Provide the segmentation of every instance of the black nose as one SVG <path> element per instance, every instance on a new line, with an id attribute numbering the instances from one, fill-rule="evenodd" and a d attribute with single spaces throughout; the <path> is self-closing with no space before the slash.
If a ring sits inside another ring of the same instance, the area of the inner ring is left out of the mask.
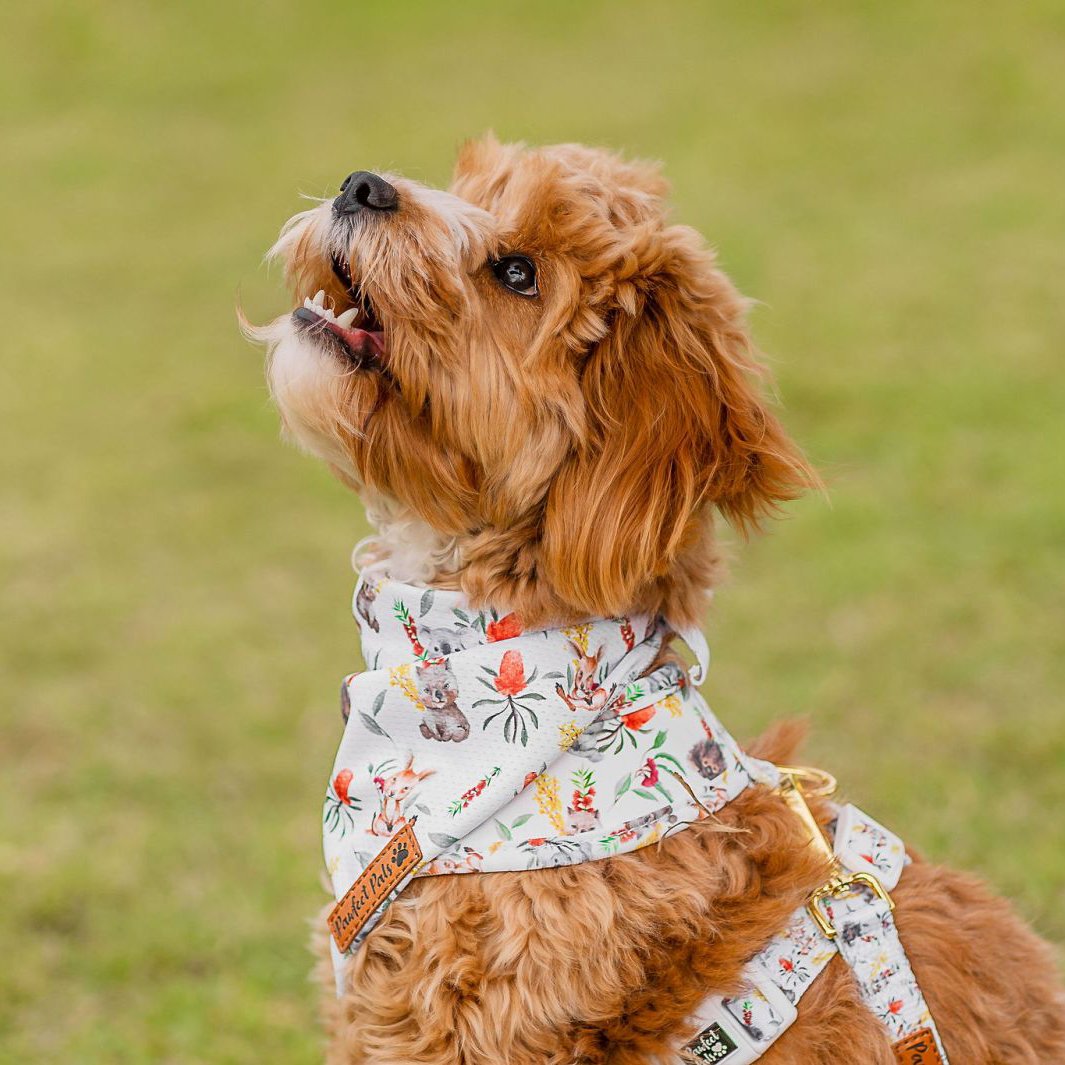
<path id="1" fill-rule="evenodd" d="M 334 201 L 334 211 L 338 214 L 353 214 L 364 208 L 377 211 L 385 211 L 395 209 L 398 199 L 396 189 L 389 183 L 378 175 L 369 172 L 361 171 L 350 174 L 342 183 L 340 193 Z"/>

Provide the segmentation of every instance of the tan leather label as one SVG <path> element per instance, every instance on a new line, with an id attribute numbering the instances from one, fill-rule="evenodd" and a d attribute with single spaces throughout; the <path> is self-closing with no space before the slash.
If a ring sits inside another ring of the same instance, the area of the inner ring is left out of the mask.
<path id="1" fill-rule="evenodd" d="M 385 848 L 375 857 L 329 914 L 328 923 L 332 935 L 340 951 L 346 951 L 359 931 L 388 895 L 422 860 L 422 852 L 414 833 L 412 821 L 405 824 L 391 839 Z"/>
<path id="2" fill-rule="evenodd" d="M 894 1044 L 893 1048 L 899 1065 L 944 1065 L 931 1029 L 926 1027 L 915 1032 Z"/>

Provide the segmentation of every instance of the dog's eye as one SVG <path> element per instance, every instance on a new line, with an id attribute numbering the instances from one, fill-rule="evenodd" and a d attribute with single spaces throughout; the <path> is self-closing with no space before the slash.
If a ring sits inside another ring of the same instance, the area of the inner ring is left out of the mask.
<path id="1" fill-rule="evenodd" d="M 494 262 L 491 267 L 497 279 L 506 287 L 516 293 L 527 296 L 534 296 L 538 295 L 535 266 L 531 260 L 524 256 L 515 255 L 504 257 Z"/>

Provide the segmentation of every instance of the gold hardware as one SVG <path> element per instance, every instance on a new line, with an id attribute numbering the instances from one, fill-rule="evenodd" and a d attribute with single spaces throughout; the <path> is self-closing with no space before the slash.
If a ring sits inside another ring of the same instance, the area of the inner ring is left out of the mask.
<path id="1" fill-rule="evenodd" d="M 867 871 L 844 875 L 836 875 L 827 883 L 815 891 L 806 905 L 824 936 L 830 940 L 836 937 L 837 931 L 820 905 L 823 900 L 841 895 L 856 884 L 865 885 L 888 906 L 890 911 L 894 912 L 895 904 L 878 879 Z"/>
<path id="2" fill-rule="evenodd" d="M 828 882 L 813 892 L 807 904 L 807 908 L 825 937 L 831 940 L 836 937 L 837 931 L 820 905 L 824 900 L 837 897 L 856 885 L 866 886 L 893 911 L 894 903 L 878 879 L 869 872 L 847 873 L 843 868 L 807 803 L 807 797 L 826 797 L 835 793 L 837 786 L 835 778 L 823 771 L 807 767 L 776 766 L 781 775 L 779 792 L 789 806 L 805 825 L 812 843 L 831 863 L 832 874 Z"/>
<path id="3" fill-rule="evenodd" d="M 777 765 L 778 771 L 786 776 L 791 778 L 796 786 L 800 786 L 803 794 L 810 798 L 829 797 L 837 792 L 838 786 L 836 778 L 827 772 L 813 767 Z"/>
<path id="4" fill-rule="evenodd" d="M 781 776 L 779 787 L 780 793 L 789 806 L 805 825 L 811 842 L 828 859 L 837 864 L 833 851 L 812 813 L 806 800 L 806 795 L 830 795 L 835 788 L 835 781 L 827 774 L 821 774 L 817 771 L 799 767 L 778 766 Z M 816 789 L 808 793 L 802 783 L 806 780 L 813 780 Z M 823 790 L 829 786 L 831 781 L 832 791 Z"/>

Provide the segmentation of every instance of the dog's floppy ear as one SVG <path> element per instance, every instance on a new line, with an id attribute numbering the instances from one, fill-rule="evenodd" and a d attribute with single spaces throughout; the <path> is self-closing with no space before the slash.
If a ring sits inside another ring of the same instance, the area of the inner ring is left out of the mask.
<path id="1" fill-rule="evenodd" d="M 656 599 L 673 604 L 696 601 L 675 586 L 686 579 L 683 564 L 686 550 L 692 551 L 692 581 L 711 504 L 743 531 L 755 525 L 783 500 L 793 498 L 817 479 L 764 401 L 756 382 L 760 370 L 752 354 L 744 319 L 746 305 L 693 230 L 673 225 L 636 256 L 644 260 L 632 281 L 637 295 L 615 310 L 611 330 L 590 352 L 582 369 L 582 387 L 591 423 L 590 442 L 568 460 L 549 489 L 543 524 L 541 564 L 553 587 L 575 608 L 592 614 L 619 613 Z"/>

